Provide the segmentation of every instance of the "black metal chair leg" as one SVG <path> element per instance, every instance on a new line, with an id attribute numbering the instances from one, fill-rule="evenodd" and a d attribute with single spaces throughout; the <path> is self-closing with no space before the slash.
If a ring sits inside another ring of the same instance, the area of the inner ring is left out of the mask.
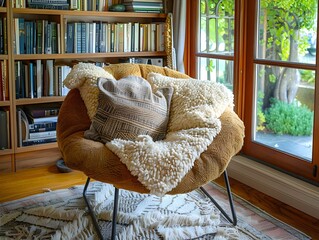
<path id="1" fill-rule="evenodd" d="M 100 228 L 98 224 L 98 221 L 95 214 L 93 209 L 88 200 L 86 194 L 87 189 L 90 182 L 90 178 L 88 176 L 86 183 L 84 187 L 83 194 L 84 199 L 88 208 L 89 213 L 92 219 L 94 227 L 97 233 L 99 239 L 103 240 L 103 237 Z M 119 189 L 117 188 L 115 188 L 114 199 L 113 211 L 112 224 L 112 230 L 111 239 L 114 240 L 115 240 L 116 232 L 116 222 L 118 206 L 119 193 Z"/>
<path id="2" fill-rule="evenodd" d="M 119 189 L 115 187 L 114 200 L 113 210 L 112 225 L 112 232 L 111 239 L 114 240 L 115 240 L 116 232 L 116 222 L 118 207 L 118 201 Z"/>
<path id="3" fill-rule="evenodd" d="M 213 203 L 220 211 L 225 218 L 231 223 L 235 226 L 237 225 L 237 218 L 236 213 L 234 207 L 233 199 L 231 190 L 228 177 L 227 171 L 225 170 L 223 174 L 224 174 L 224 179 L 228 196 L 230 208 L 231 209 L 232 219 L 224 210 L 215 200 L 203 187 L 200 187 L 200 188 L 204 193 Z"/>

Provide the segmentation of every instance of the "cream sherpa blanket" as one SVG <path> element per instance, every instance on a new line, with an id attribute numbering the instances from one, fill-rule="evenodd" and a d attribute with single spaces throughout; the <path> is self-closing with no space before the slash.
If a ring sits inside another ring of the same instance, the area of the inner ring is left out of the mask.
<path id="1" fill-rule="evenodd" d="M 174 93 L 172 98 L 167 137 L 163 140 L 154 142 L 149 136 L 143 135 L 139 136 L 135 141 L 130 141 L 122 139 L 115 139 L 105 145 L 119 156 L 120 160 L 125 164 L 130 171 L 132 175 L 137 176 L 139 181 L 153 194 L 161 196 L 173 189 L 193 166 L 195 161 L 207 148 L 212 142 L 214 138 L 221 130 L 221 124 L 219 118 L 226 108 L 233 105 L 233 95 L 224 85 L 210 81 L 206 81 L 191 79 L 177 79 L 171 78 L 155 73 L 150 73 L 147 79 L 154 88 L 170 86 L 174 88 Z M 88 115 L 92 118 L 96 111 L 98 99 L 97 78 L 104 74 L 108 74 L 105 70 L 101 68 L 97 71 L 97 67 L 92 64 L 83 64 L 76 66 L 67 77 L 63 83 L 68 87 L 78 87 L 82 97 L 88 109 Z"/>

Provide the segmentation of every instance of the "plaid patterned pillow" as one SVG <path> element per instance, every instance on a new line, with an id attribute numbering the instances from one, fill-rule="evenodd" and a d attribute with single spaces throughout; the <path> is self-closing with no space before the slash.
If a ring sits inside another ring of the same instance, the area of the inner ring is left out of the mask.
<path id="1" fill-rule="evenodd" d="M 129 76 L 119 80 L 100 78 L 98 79 L 99 99 L 97 112 L 93 119 L 89 130 L 84 133 L 84 137 L 93 140 L 105 143 L 117 138 L 128 140 L 133 140 L 140 135 L 148 135 L 152 137 L 154 141 L 160 140 L 164 138 L 166 134 L 167 126 L 169 115 L 170 103 L 173 92 L 173 88 L 162 88 L 153 93 L 151 86 L 145 79 L 137 76 Z"/>

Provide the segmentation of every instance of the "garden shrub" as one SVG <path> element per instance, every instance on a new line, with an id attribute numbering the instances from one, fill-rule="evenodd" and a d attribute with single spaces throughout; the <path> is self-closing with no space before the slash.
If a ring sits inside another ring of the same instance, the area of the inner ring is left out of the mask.
<path id="1" fill-rule="evenodd" d="M 288 134 L 296 136 L 308 136 L 312 134 L 313 124 L 313 112 L 303 105 L 298 106 L 297 102 L 290 104 L 280 101 L 276 99 L 271 99 L 271 107 L 265 112 L 266 124 L 267 129 L 272 131 L 277 134 Z"/>

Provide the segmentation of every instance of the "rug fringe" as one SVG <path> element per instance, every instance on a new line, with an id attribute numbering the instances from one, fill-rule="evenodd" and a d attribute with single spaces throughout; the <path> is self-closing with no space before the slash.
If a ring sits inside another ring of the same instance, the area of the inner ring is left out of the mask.
<path id="1" fill-rule="evenodd" d="M 239 234 L 238 230 L 234 227 L 235 228 L 227 227 L 218 227 L 217 230 L 216 237 L 215 235 L 214 240 L 240 240 Z"/>
<path id="2" fill-rule="evenodd" d="M 60 230 L 56 231 L 55 235 L 54 236 L 53 235 L 51 240 L 69 239 L 84 240 L 93 240 L 98 239 L 98 238 L 94 231 L 92 222 L 91 221 L 88 217 L 83 217 L 79 216 L 73 221 L 63 226 Z"/>
<path id="3" fill-rule="evenodd" d="M 4 215 L 0 217 L 0 227 L 11 221 L 16 218 L 20 215 L 21 215 L 21 213 L 19 210 L 18 212 L 14 212 L 6 214 L 4 214 Z"/>

